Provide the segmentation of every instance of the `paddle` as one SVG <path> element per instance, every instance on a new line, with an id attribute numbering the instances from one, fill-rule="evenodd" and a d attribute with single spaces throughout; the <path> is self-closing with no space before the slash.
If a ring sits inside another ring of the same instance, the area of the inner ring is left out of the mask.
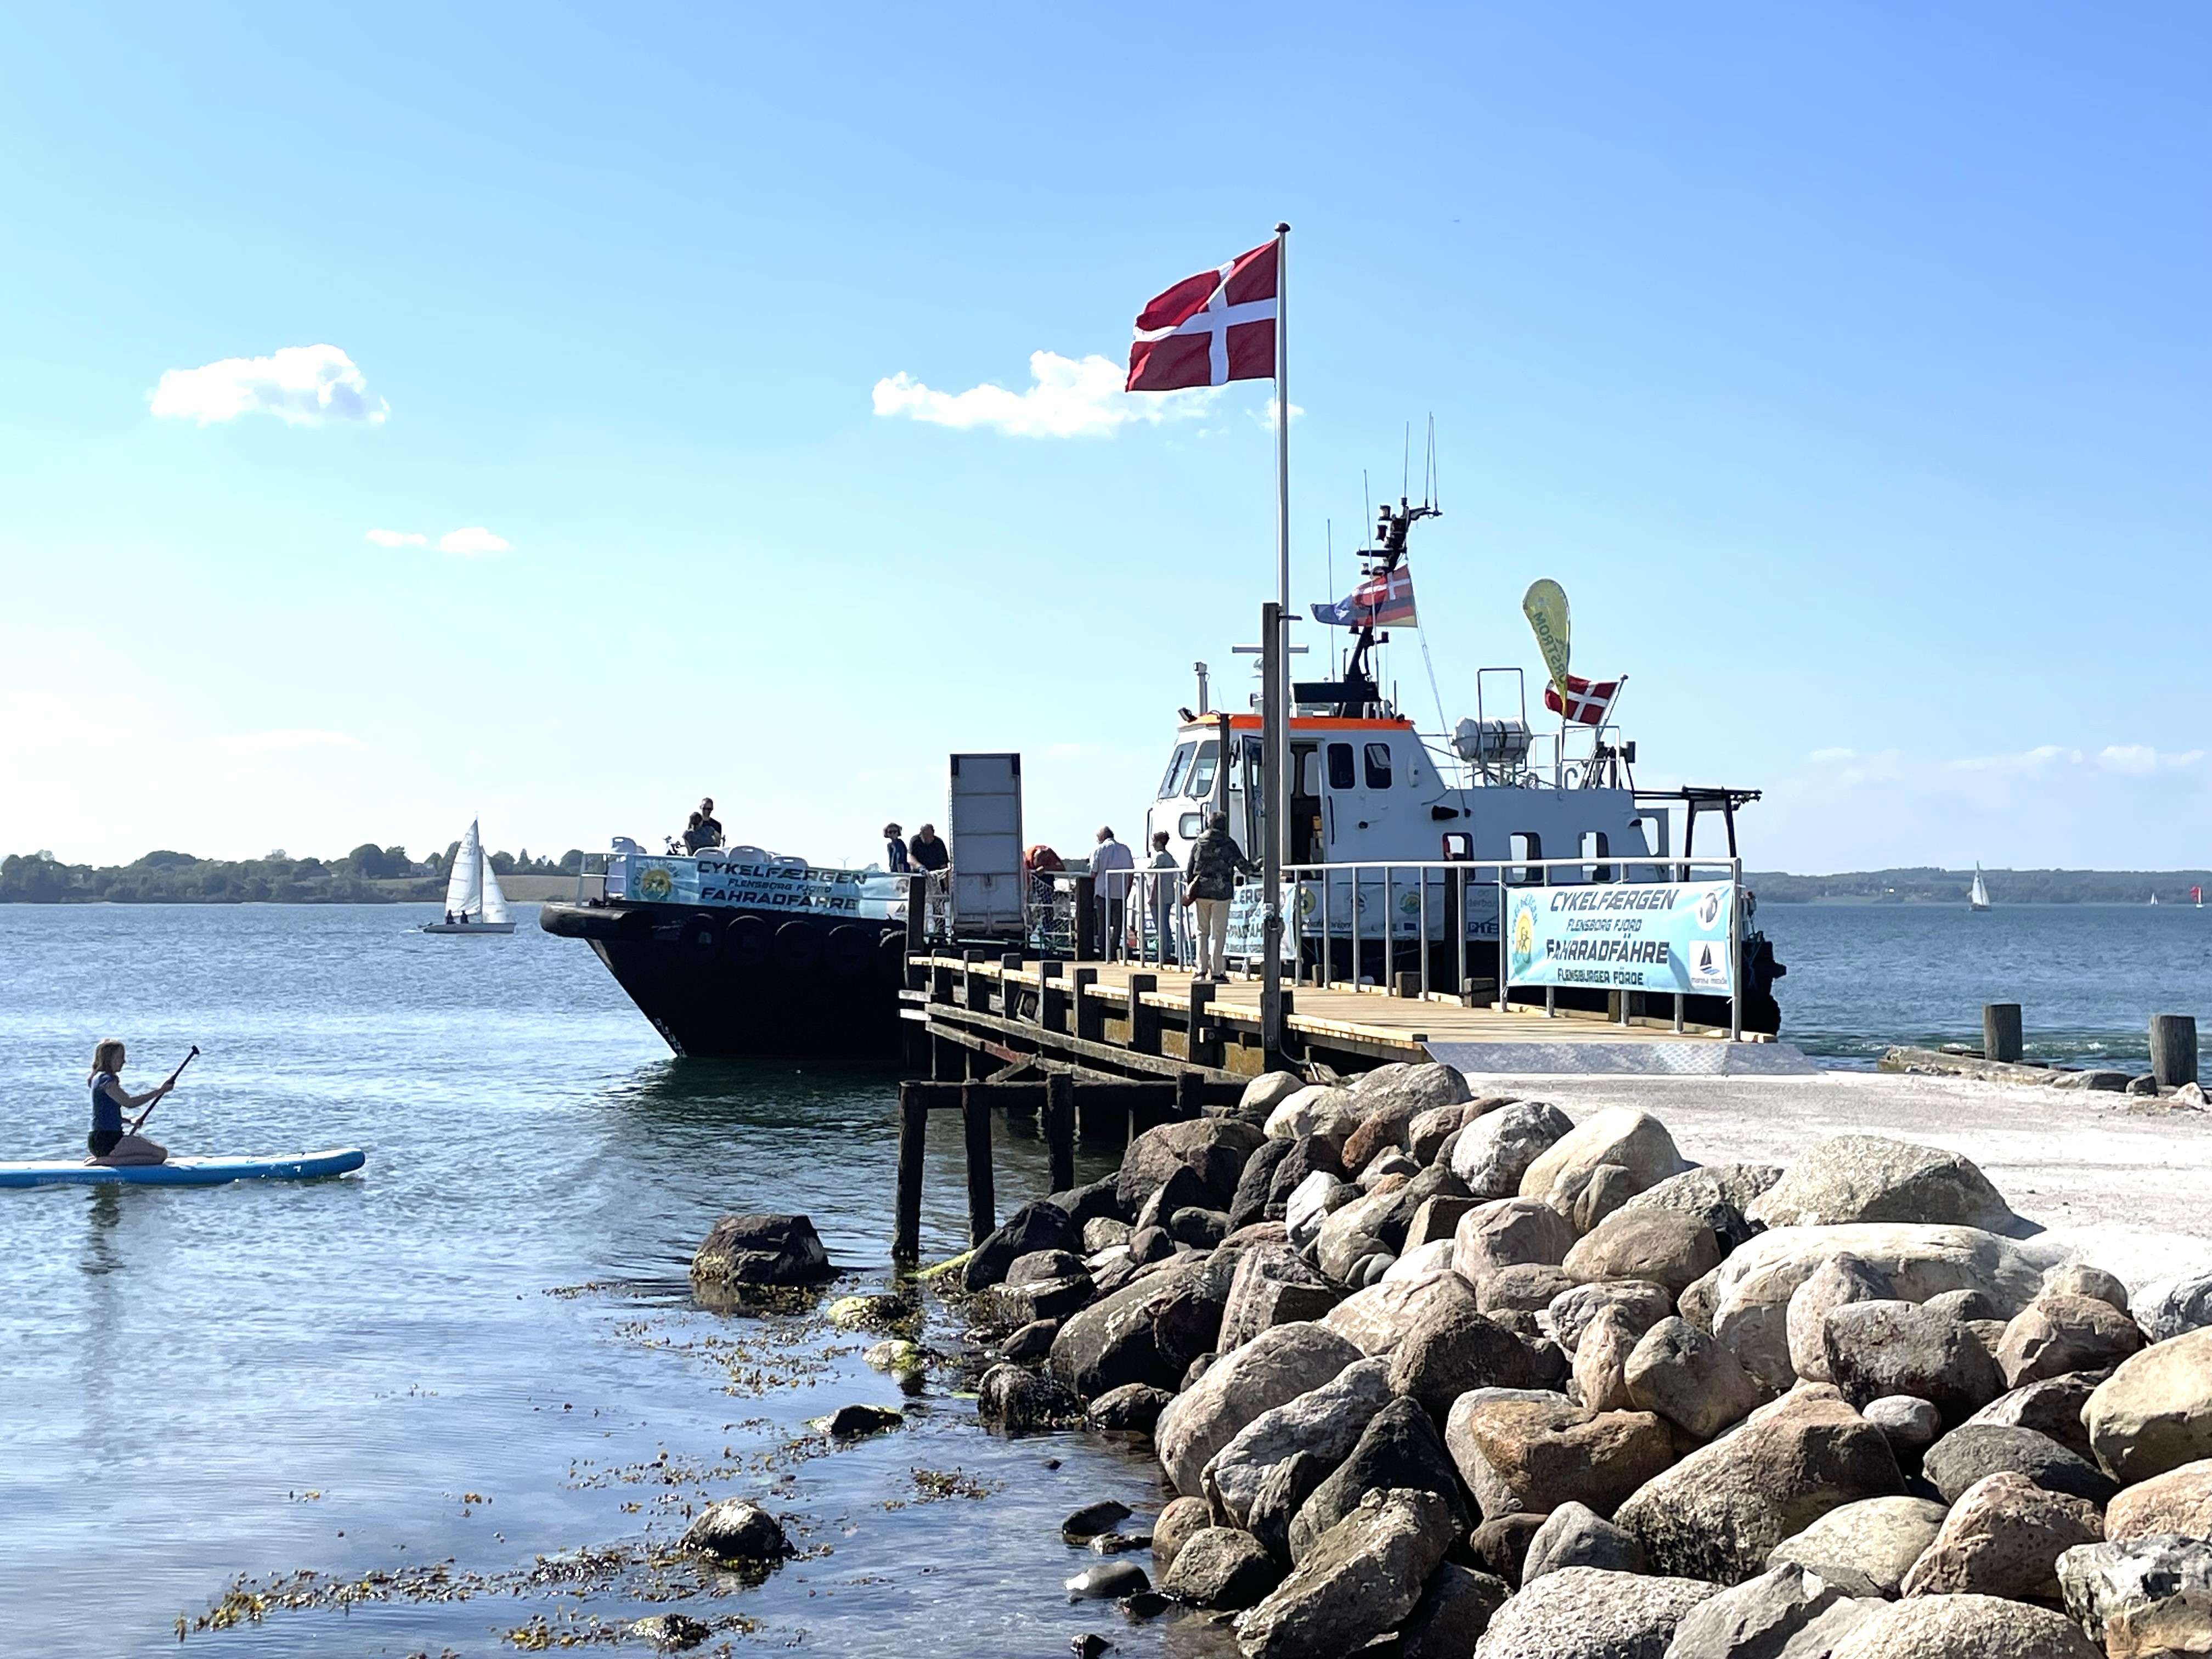
<path id="1" fill-rule="evenodd" d="M 194 1044 L 184 1060 L 162 1085 L 162 1095 L 173 1087 L 182 1072 L 201 1051 Z M 157 1095 L 130 1125 L 130 1133 L 135 1135 L 139 1132 L 143 1125 L 158 1103 L 161 1095 Z"/>

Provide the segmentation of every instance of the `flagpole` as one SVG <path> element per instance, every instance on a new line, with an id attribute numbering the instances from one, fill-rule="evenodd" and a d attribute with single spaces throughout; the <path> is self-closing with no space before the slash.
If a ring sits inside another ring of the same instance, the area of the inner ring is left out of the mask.
<path id="1" fill-rule="evenodd" d="M 1276 349 L 1277 427 L 1278 604 L 1283 636 L 1277 653 L 1281 682 L 1277 696 L 1284 721 L 1287 722 L 1295 706 L 1291 695 L 1291 671 L 1288 628 L 1294 613 L 1291 608 L 1290 571 L 1289 425 L 1290 406 L 1287 391 L 1287 239 L 1291 227 L 1282 221 L 1276 225 L 1277 276 Z M 1275 781 L 1275 841 L 1279 863 L 1288 864 L 1291 854 L 1290 808 L 1292 789 L 1286 769 Z"/>
<path id="2" fill-rule="evenodd" d="M 1264 678 L 1262 759 L 1270 784 L 1267 842 L 1263 850 L 1263 951 L 1261 1015 L 1263 1066 L 1271 1070 L 1281 1064 L 1284 1035 L 1282 959 L 1285 920 L 1282 912 L 1282 881 L 1291 851 L 1289 813 L 1291 795 L 1288 728 L 1291 714 L 1289 624 L 1290 618 L 1289 406 L 1287 389 L 1287 222 L 1279 222 L 1276 228 L 1276 415 L 1278 602 L 1263 609 L 1263 641 L 1268 672 Z"/>

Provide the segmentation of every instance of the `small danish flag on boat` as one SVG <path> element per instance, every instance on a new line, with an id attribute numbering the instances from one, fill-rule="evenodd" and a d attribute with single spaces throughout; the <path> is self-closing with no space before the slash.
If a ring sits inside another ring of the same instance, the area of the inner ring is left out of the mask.
<path id="1" fill-rule="evenodd" d="M 1544 706 L 1553 713 L 1564 713 L 1571 721 L 1593 726 L 1601 726 L 1626 677 L 1610 682 L 1593 683 L 1578 676 L 1568 675 L 1565 682 L 1569 695 L 1564 710 L 1558 688 L 1547 684 L 1543 695 Z"/>
<path id="2" fill-rule="evenodd" d="M 1273 240 L 1223 265 L 1179 282 L 1149 301 L 1136 317 L 1126 390 L 1158 392 L 1221 385 L 1237 380 L 1271 378 L 1275 374 L 1278 312 L 1279 243 Z"/>

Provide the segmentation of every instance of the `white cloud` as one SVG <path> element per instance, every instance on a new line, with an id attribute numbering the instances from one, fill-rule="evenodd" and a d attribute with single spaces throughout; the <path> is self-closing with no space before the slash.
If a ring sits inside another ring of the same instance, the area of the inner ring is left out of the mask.
<path id="1" fill-rule="evenodd" d="M 385 548 L 394 548 L 404 545 L 428 545 L 428 538 L 420 532 L 402 532 L 387 529 L 371 529 L 364 537 L 364 540 Z"/>
<path id="2" fill-rule="evenodd" d="M 880 416 L 900 416 L 960 428 L 990 426 L 1012 435 L 1060 437 L 1105 434 L 1128 424 L 1152 424 L 1203 415 L 1221 390 L 1211 387 L 1161 393 L 1123 392 L 1126 367 L 1096 354 L 1075 361 L 1048 351 L 1036 351 L 1030 358 L 1034 386 L 1019 393 L 988 383 L 956 394 L 935 391 L 902 372 L 877 382 L 872 393 L 874 412 Z"/>
<path id="3" fill-rule="evenodd" d="M 382 423 L 388 412 L 388 404 L 370 395 L 360 370 L 343 350 L 328 344 L 281 349 L 267 357 L 226 359 L 196 368 L 166 370 L 150 397 L 151 413 L 159 417 L 194 418 L 202 426 L 257 411 L 273 414 L 288 425 L 315 425 L 328 422 Z"/>
<path id="4" fill-rule="evenodd" d="M 467 556 L 477 556 L 499 554 L 511 550 L 512 544 L 482 526 L 453 530 L 441 537 L 436 545 L 441 551 Z"/>
<path id="5" fill-rule="evenodd" d="M 326 746 L 361 748 L 360 740 L 342 732 L 312 729 L 289 729 L 225 735 L 206 740 L 203 747 L 221 753 L 242 754 L 296 750 Z"/>
<path id="6" fill-rule="evenodd" d="M 1249 411 L 1251 418 L 1263 429 L 1270 433 L 1275 430 L 1279 417 L 1279 400 L 1272 397 L 1267 399 L 1263 410 Z M 1290 408 L 1291 418 L 1293 422 L 1304 416 L 1305 411 L 1302 405 L 1291 404 Z"/>

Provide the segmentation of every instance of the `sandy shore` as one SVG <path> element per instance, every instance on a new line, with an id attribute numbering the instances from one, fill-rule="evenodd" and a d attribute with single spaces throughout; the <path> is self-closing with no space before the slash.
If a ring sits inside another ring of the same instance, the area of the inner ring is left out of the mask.
<path id="1" fill-rule="evenodd" d="M 1958 1079 L 1826 1072 L 1806 1078 L 1469 1078 L 1477 1092 L 1510 1092 L 1553 1102 L 1576 1118 L 1607 1105 L 1634 1105 L 1663 1121 L 1684 1156 L 1701 1163 L 1745 1161 L 1787 1164 L 1818 1139 L 1840 1133 L 1874 1133 L 1940 1146 L 1971 1156 L 2020 1212 L 2049 1229 L 2048 1239 L 2121 1276 L 2132 1288 L 2212 1263 L 2212 1113 L 2160 1109 L 2115 1094 L 1989 1084 Z"/>

